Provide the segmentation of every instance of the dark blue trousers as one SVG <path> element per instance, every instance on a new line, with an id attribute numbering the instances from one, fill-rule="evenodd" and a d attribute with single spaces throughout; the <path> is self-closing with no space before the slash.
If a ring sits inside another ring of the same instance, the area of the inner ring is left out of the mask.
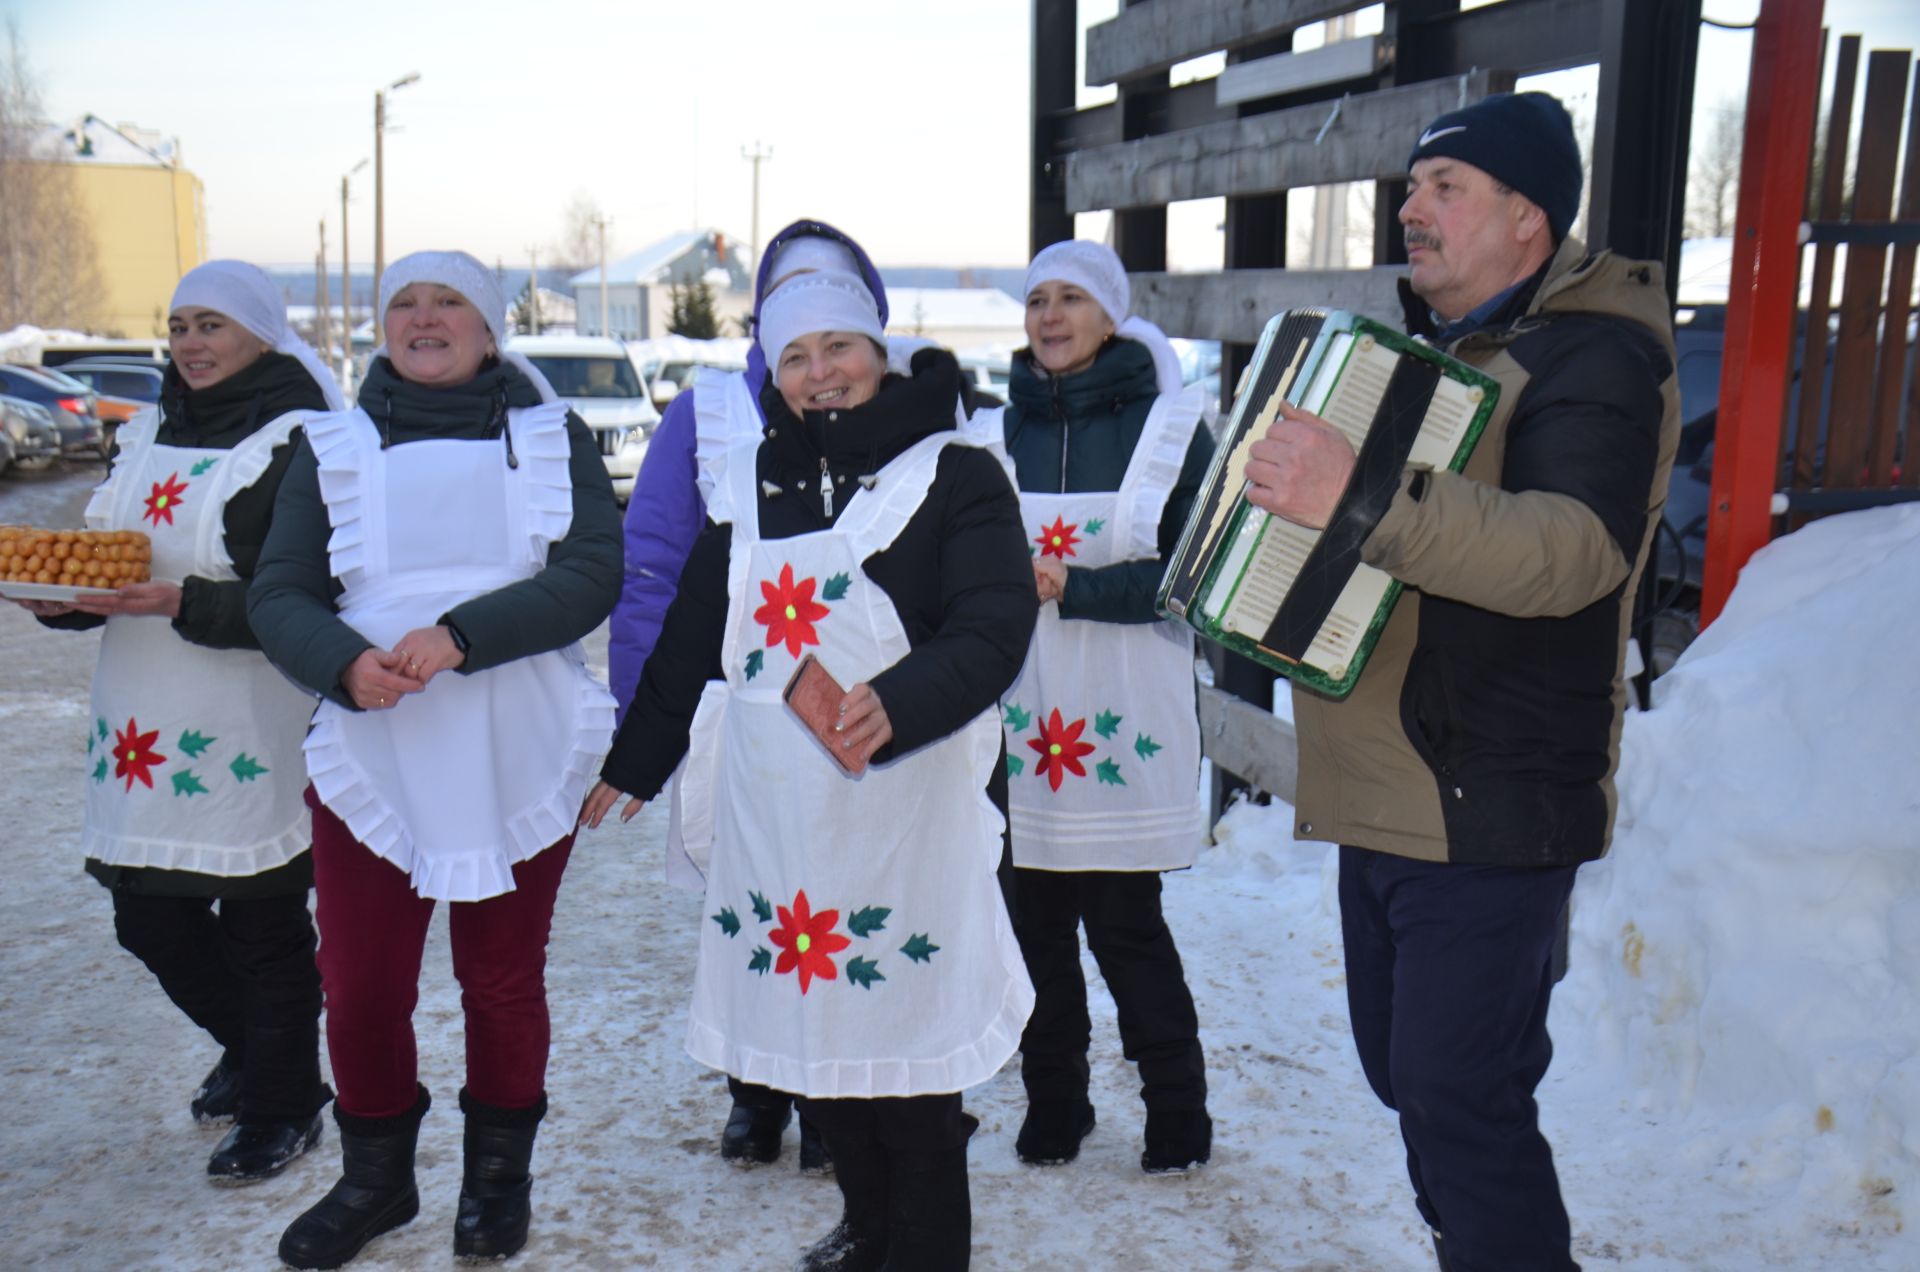
<path id="1" fill-rule="evenodd" d="M 1443 1236 L 1452 1272 L 1578 1272 L 1570 1253 L 1570 1230 L 1549 1147 L 1538 1128 L 1534 1091 L 1548 1068 L 1552 1049 L 1546 1026 L 1551 988 L 1549 957 L 1577 867 L 1530 869 L 1431 863 L 1343 845 L 1339 882 L 1351 1026 L 1366 1078 L 1384 1104 L 1399 1113 L 1416 1204 L 1428 1224 Z"/>

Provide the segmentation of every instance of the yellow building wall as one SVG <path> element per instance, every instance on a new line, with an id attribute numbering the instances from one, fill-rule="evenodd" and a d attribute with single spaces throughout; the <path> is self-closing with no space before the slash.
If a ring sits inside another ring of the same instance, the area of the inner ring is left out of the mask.
<path id="1" fill-rule="evenodd" d="M 105 331 L 131 338 L 165 337 L 166 311 L 179 277 L 206 259 L 203 186 L 190 171 L 160 167 L 79 163 L 71 166 L 81 202 L 92 222 L 103 294 L 96 324 Z"/>

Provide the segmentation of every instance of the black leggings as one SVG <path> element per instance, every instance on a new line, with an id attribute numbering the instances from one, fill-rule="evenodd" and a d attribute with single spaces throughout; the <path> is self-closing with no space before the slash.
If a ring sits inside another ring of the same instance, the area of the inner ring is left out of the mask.
<path id="1" fill-rule="evenodd" d="M 112 890 L 116 934 L 121 945 L 144 963 L 173 1002 L 225 1049 L 225 1064 L 243 1070 L 241 1118 L 252 1122 L 309 1118 L 327 1099 L 319 1074 L 318 1029 L 321 995 L 315 954 L 317 942 L 304 891 L 255 899 L 155 896 Z"/>

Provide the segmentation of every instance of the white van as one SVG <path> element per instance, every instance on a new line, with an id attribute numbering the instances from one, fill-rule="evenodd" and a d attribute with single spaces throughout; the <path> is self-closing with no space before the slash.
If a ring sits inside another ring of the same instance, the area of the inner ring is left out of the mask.
<path id="1" fill-rule="evenodd" d="M 630 495 L 652 432 L 662 418 L 648 396 L 639 372 L 622 344 L 608 337 L 542 336 L 516 336 L 509 347 L 529 358 L 594 433 L 618 498 L 624 504 Z"/>

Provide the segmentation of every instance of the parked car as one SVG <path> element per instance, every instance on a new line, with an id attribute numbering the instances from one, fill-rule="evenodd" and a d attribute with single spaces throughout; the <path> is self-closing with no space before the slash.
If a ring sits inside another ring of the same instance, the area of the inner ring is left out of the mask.
<path id="1" fill-rule="evenodd" d="M 103 430 L 97 408 L 97 395 L 85 385 L 52 369 L 0 363 L 0 392 L 38 403 L 52 410 L 60 431 L 62 453 L 72 455 L 96 455 L 103 458 L 108 454 L 109 438 Z"/>
<path id="2" fill-rule="evenodd" d="M 23 398 L 0 395 L 0 455 L 0 474 L 16 465 L 24 469 L 42 468 L 51 465 L 60 455 L 60 435 L 55 421 L 49 409 Z"/>
<path id="3" fill-rule="evenodd" d="M 163 368 L 153 363 L 136 364 L 127 361 L 102 358 L 85 358 L 57 367 L 60 372 L 89 386 L 104 398 L 109 396 L 142 404 L 157 403 L 164 377 Z"/>
<path id="4" fill-rule="evenodd" d="M 647 394 L 640 374 L 625 347 L 615 339 L 599 337 L 525 336 L 516 338 L 511 346 L 530 360 L 594 433 L 618 498 L 623 504 L 629 497 L 653 430 L 662 418 Z"/>
<path id="5" fill-rule="evenodd" d="M 734 372 L 744 370 L 751 342 L 745 338 L 729 337 L 701 340 L 674 335 L 628 342 L 627 349 L 639 368 L 642 379 L 649 387 L 649 396 L 656 408 L 663 411 L 678 393 L 691 387 L 702 367 Z"/>

